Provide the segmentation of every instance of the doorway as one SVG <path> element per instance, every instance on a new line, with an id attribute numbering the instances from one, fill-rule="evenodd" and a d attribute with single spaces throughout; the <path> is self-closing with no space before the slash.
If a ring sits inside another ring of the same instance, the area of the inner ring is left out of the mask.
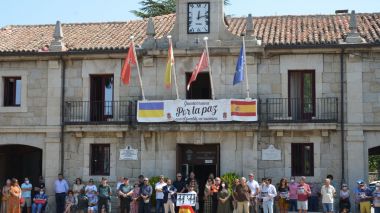
<path id="1" fill-rule="evenodd" d="M 31 146 L 23 145 L 2 145 L 0 148 L 0 186 L 2 187 L 5 183 L 6 179 L 17 178 L 20 184 L 22 183 L 25 177 L 29 177 L 31 184 L 35 186 L 38 184 L 39 178 L 42 174 L 42 150 Z"/>
<path id="2" fill-rule="evenodd" d="M 203 206 L 203 194 L 205 187 L 206 182 L 210 174 L 212 174 L 216 177 L 220 176 L 220 145 L 218 144 L 197 145 L 179 144 L 177 147 L 177 169 L 181 172 L 183 177 L 188 177 L 190 172 L 194 172 L 196 179 L 198 183 L 198 195 L 200 207 L 200 212 L 202 212 Z"/>
<path id="3" fill-rule="evenodd" d="M 91 75 L 90 78 L 90 121 L 105 121 L 113 117 L 113 103 L 114 105 L 113 97 L 114 79 L 113 75 Z"/>
<path id="4" fill-rule="evenodd" d="M 208 72 L 203 72 L 205 73 L 200 72 L 202 73 L 198 73 L 197 79 L 191 85 L 189 90 L 187 90 L 186 95 L 186 99 L 198 99 L 196 100 L 203 99 L 211 99 L 211 91 L 210 76 Z M 186 73 L 186 86 L 187 84 L 191 78 L 192 73 Z"/>

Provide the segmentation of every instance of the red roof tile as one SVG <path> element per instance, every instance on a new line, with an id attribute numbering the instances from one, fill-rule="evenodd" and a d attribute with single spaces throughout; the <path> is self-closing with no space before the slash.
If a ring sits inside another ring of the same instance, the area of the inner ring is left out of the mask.
<path id="1" fill-rule="evenodd" d="M 310 15 L 306 16 L 280 16 L 258 17 L 253 17 L 253 35 L 261 39 L 265 46 L 283 46 L 294 45 L 294 46 L 313 45 L 338 44 L 339 40 L 345 37 L 349 31 L 350 15 Z M 141 20 L 122 22 L 91 23 L 69 24 L 62 24 L 62 28 L 64 35 L 64 41 L 69 51 L 97 50 L 103 50 L 124 49 L 128 47 L 129 39 L 132 34 L 136 39 L 136 43 L 141 45 L 146 38 L 147 19 Z M 0 29 L 0 52 L 34 52 L 41 51 L 48 46 L 53 39 L 54 25 L 30 25 L 20 26 L 8 26 Z M 367 43 L 376 43 L 380 44 L 380 13 L 373 13 L 371 14 L 357 14 L 358 31 Z M 155 38 L 160 38 L 168 34 L 174 26 L 175 18 L 174 14 L 154 17 L 156 34 Z M 246 18 L 231 18 L 227 20 L 228 24 L 228 30 L 234 34 L 239 35 L 246 30 Z"/>

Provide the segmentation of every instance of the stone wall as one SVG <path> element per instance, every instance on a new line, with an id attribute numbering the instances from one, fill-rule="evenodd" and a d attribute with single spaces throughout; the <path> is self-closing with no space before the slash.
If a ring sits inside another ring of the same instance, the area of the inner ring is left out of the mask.
<path id="1" fill-rule="evenodd" d="M 19 62 L 0 62 L 0 91 L 1 95 L 0 108 L 0 126 L 18 126 L 41 125 L 45 125 L 46 123 L 47 108 L 48 68 L 48 61 L 21 61 Z M 3 107 L 3 88 L 4 90 L 3 81 L 3 77 L 8 77 L 16 77 L 20 76 L 22 81 L 21 86 L 21 107 Z"/>
<path id="2" fill-rule="evenodd" d="M 370 55 L 366 54 L 362 54 L 363 66 L 363 101 L 364 121 L 365 123 L 380 124 L 380 54 L 372 54 Z"/>

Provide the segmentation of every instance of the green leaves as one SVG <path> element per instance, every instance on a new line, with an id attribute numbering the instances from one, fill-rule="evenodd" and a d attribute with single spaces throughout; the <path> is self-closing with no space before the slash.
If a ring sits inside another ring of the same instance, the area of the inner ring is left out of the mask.
<path id="1" fill-rule="evenodd" d="M 142 18 L 146 18 L 164 15 L 175 13 L 176 9 L 176 0 L 143 0 L 139 3 L 142 7 L 138 10 L 132 10 L 131 12 L 136 16 Z M 230 5 L 230 1 L 228 0 L 224 0 L 224 4 L 226 5 Z"/>

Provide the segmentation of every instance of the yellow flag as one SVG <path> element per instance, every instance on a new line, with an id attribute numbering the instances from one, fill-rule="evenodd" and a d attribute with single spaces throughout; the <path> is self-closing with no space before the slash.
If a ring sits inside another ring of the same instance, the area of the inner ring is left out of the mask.
<path id="1" fill-rule="evenodd" d="M 165 75 L 165 79 L 164 83 L 166 88 L 170 88 L 172 83 L 172 68 L 174 64 L 174 57 L 173 53 L 172 42 L 169 42 L 168 57 L 168 59 L 166 67 Z"/>

